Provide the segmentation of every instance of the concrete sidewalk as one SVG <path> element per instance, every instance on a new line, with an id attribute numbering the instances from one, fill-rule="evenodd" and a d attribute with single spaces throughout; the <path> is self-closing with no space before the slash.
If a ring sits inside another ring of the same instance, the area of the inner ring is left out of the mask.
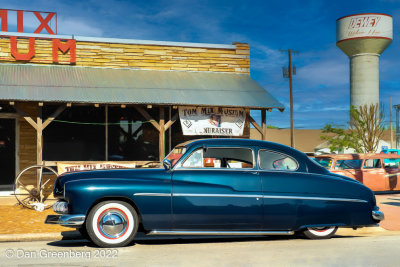
<path id="1" fill-rule="evenodd" d="M 80 234 L 73 228 L 69 228 L 56 225 L 50 225 L 44 224 L 45 218 L 50 214 L 56 214 L 50 209 L 40 212 L 21 207 L 16 205 L 16 200 L 12 198 L 8 198 L 0 197 L 0 242 L 14 241 L 34 241 L 45 240 L 52 241 L 64 239 L 81 239 Z M 354 230 L 350 228 L 342 228 L 338 230 L 337 235 L 344 236 L 361 236 L 384 235 L 400 235 L 400 194 L 386 194 L 376 196 L 378 206 L 385 215 L 385 220 L 380 223 L 380 227 L 371 227 Z"/>

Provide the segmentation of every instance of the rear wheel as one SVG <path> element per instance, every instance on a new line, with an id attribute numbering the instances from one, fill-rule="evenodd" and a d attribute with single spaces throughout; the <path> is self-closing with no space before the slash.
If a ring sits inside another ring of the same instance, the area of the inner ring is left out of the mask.
<path id="1" fill-rule="evenodd" d="M 332 237 L 336 232 L 338 228 L 339 227 L 330 226 L 332 227 L 318 227 L 308 228 L 303 231 L 303 233 L 307 238 L 312 239 L 328 239 Z"/>
<path id="2" fill-rule="evenodd" d="M 86 223 L 86 229 L 89 237 L 95 244 L 101 247 L 120 247 L 129 244 L 133 239 L 137 232 L 139 221 L 137 213 L 133 207 L 126 202 L 118 201 L 106 201 L 100 203 L 93 207 L 89 213 Z"/>

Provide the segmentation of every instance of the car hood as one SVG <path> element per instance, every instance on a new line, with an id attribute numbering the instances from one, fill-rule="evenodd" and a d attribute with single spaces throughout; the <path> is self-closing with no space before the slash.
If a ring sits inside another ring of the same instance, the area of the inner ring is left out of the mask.
<path id="1" fill-rule="evenodd" d="M 148 180 L 165 179 L 170 176 L 165 169 L 157 168 L 159 169 L 127 169 L 107 170 L 103 170 L 85 171 L 65 173 L 58 177 L 55 183 L 53 192 L 55 197 L 60 197 L 63 195 L 64 187 L 65 183 L 72 181 L 80 180 L 95 179 L 121 179 L 144 180 Z"/>

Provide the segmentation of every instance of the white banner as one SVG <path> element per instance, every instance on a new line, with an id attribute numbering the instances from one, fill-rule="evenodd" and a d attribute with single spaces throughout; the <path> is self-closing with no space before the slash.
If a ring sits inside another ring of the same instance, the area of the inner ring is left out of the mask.
<path id="1" fill-rule="evenodd" d="M 84 162 L 80 161 L 82 162 L 57 162 L 57 166 L 58 172 L 59 175 L 66 172 L 74 172 L 88 170 L 109 169 L 117 169 L 136 168 L 136 163 L 118 162 Z"/>
<path id="2" fill-rule="evenodd" d="M 179 113 L 182 130 L 184 135 L 200 135 L 223 136 L 242 136 L 245 123 L 246 114 L 244 109 L 236 108 L 197 107 L 179 107 Z"/>

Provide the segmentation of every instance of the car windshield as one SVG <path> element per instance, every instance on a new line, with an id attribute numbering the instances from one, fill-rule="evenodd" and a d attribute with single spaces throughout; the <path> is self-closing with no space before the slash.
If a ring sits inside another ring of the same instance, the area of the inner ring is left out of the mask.
<path id="1" fill-rule="evenodd" d="M 173 167 L 177 162 L 183 155 L 186 152 L 187 148 L 183 146 L 177 146 L 179 147 L 175 147 L 166 157 L 169 161 L 171 161 Z"/>
<path id="2" fill-rule="evenodd" d="M 314 160 L 322 166 L 327 169 L 330 169 L 332 163 L 332 159 L 328 158 L 315 158 Z"/>

